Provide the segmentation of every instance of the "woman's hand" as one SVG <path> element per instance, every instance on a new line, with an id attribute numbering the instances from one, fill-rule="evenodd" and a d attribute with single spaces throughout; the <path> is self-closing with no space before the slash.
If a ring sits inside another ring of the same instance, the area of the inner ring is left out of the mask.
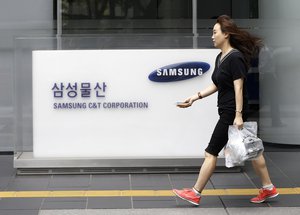
<path id="1" fill-rule="evenodd" d="M 243 129 L 243 120 L 242 116 L 236 116 L 234 120 L 233 125 L 235 125 L 239 130 Z"/>
<path id="2" fill-rule="evenodd" d="M 215 84 L 212 83 L 204 89 L 195 94 L 196 95 L 191 96 L 188 98 L 182 103 L 177 104 L 177 107 L 184 108 L 190 107 L 193 103 L 195 101 L 199 99 L 201 99 L 205 97 L 209 96 L 214 93 L 217 92 L 218 89 Z"/>
<path id="3" fill-rule="evenodd" d="M 199 99 L 198 94 L 194 95 L 188 98 L 182 103 L 177 104 L 177 107 L 184 108 L 190 107 L 193 103 L 195 101 Z"/>

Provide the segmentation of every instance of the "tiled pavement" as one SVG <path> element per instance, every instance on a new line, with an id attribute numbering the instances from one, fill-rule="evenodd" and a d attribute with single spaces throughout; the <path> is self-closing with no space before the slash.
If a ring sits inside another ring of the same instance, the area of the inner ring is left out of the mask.
<path id="1" fill-rule="evenodd" d="M 293 207 L 300 207 L 300 195 L 280 195 L 279 197 L 268 202 L 257 205 L 249 202 L 250 196 L 204 196 L 201 201 L 201 206 L 196 208 L 185 202 L 173 196 L 141 197 L 137 196 L 133 197 L 75 197 L 53 198 L 4 198 L 0 199 L 0 215 L 26 215 L 43 214 L 41 215 L 60 214 L 54 210 L 59 209 L 62 214 L 118 214 L 116 210 L 92 210 L 95 209 L 123 209 L 121 214 L 154 214 L 178 214 L 183 210 L 187 214 L 191 213 L 195 210 L 200 210 L 211 209 L 208 214 L 235 214 L 235 210 L 243 210 L 243 208 L 261 209 L 260 213 L 264 214 L 264 209 L 271 208 L 278 208 L 277 212 L 281 211 L 284 207 L 286 212 L 293 211 L 289 214 L 300 214 L 299 209 Z M 22 176 L 16 175 L 13 166 L 13 155 L 0 155 L 0 191 L 11 191 L 78 190 L 170 190 L 174 188 L 191 187 L 197 178 L 197 174 L 140 174 L 98 175 L 52 175 L 30 176 Z M 274 151 L 265 153 L 268 166 L 273 182 L 278 188 L 289 188 L 300 187 L 300 173 L 298 169 L 300 158 L 299 153 L 299 149 L 282 152 Z M 206 189 L 245 188 L 260 188 L 260 182 L 252 169 L 251 164 L 247 162 L 244 167 L 242 172 L 234 173 L 215 173 L 211 178 Z M 245 214 L 250 210 L 244 210 Z M 65 209 L 72 209 L 71 211 Z"/>

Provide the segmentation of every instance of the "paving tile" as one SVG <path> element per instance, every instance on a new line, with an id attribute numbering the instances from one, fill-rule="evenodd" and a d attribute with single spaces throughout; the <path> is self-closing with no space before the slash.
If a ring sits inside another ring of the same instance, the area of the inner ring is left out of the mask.
<path id="1" fill-rule="evenodd" d="M 0 200 L 0 210 L 12 210 L 10 209 L 17 210 L 36 210 L 40 208 L 43 198 L 5 198 Z"/>
<path id="2" fill-rule="evenodd" d="M 177 207 L 182 208 L 191 208 L 195 207 L 208 208 L 224 208 L 224 207 L 221 200 L 218 196 L 204 196 L 201 198 L 200 205 L 198 206 L 192 205 L 192 204 L 177 197 L 176 196 L 177 203 Z"/>
<path id="3" fill-rule="evenodd" d="M 224 208 L 224 207 L 221 200 L 218 196 L 203 196 L 201 199 L 201 200 L 200 204 L 201 208 Z"/>
<path id="4" fill-rule="evenodd" d="M 280 151 L 278 152 L 267 152 L 266 154 L 272 161 L 276 163 L 280 163 L 284 164 L 289 163 L 290 159 L 291 160 L 297 161 L 299 159 L 298 154 L 299 156 L 299 151 L 293 152 L 284 152 Z M 287 155 L 289 159 L 284 159 Z"/>
<path id="5" fill-rule="evenodd" d="M 77 190 L 87 189 L 89 187 L 90 179 L 90 175 L 53 175 L 50 181 L 48 189 L 51 190 L 60 190 L 58 189 L 68 190 L 72 189 Z"/>
<path id="6" fill-rule="evenodd" d="M 0 210 L 0 214 L 3 215 L 39 215 L 39 210 L 26 210 L 20 209 L 22 210 Z"/>
<path id="7" fill-rule="evenodd" d="M 291 181 L 293 181 L 293 185 L 294 183 L 296 187 L 300 187 L 300 180 L 299 173 L 295 172 L 295 170 L 291 170 L 290 172 L 286 171 L 286 173 Z"/>
<path id="8" fill-rule="evenodd" d="M 119 209 L 125 209 L 132 208 L 131 197 L 96 197 L 92 198 L 88 198 L 87 208 L 90 209 Z"/>
<path id="9" fill-rule="evenodd" d="M 134 197 L 132 198 L 133 204 L 133 208 L 172 208 L 176 207 L 176 201 L 175 197 Z"/>
<path id="10" fill-rule="evenodd" d="M 273 183 L 276 187 L 292 187 L 296 186 L 296 183 L 292 180 L 295 178 L 299 178 L 297 177 L 289 177 L 276 166 L 272 163 L 268 162 L 270 163 L 267 163 L 267 167 L 269 172 L 270 177 Z M 261 181 L 259 177 L 256 174 L 251 164 L 250 164 L 243 166 L 244 172 L 244 174 L 247 175 L 255 186 L 259 188 L 261 187 Z"/>
<path id="11" fill-rule="evenodd" d="M 43 203 L 41 209 L 85 209 L 87 204 L 87 198 L 47 198 Z"/>
<path id="12" fill-rule="evenodd" d="M 299 153 L 298 151 L 296 152 L 271 152 L 267 153 L 268 157 L 271 161 L 276 167 L 276 171 L 281 173 L 290 180 L 293 184 L 292 186 L 295 186 L 300 187 L 300 179 L 298 171 L 295 171 L 295 164 L 296 166 L 299 162 Z"/>
<path id="13" fill-rule="evenodd" d="M 270 174 L 270 179 L 271 177 L 272 182 L 276 187 L 281 188 L 285 188 L 294 187 L 296 186 L 296 182 L 295 184 L 291 179 L 280 174 L 281 175 L 277 174 L 276 175 L 274 174 Z M 261 186 L 261 183 L 259 179 L 258 181 L 260 186 Z"/>
<path id="14" fill-rule="evenodd" d="M 129 175 L 92 175 L 91 183 L 90 184 L 89 189 L 92 190 L 129 190 L 130 188 Z"/>
<path id="15" fill-rule="evenodd" d="M 109 197 L 79 198 L 45 198 L 43 203 L 43 198 L 14 198 L 0 199 L 0 215 L 37 214 L 40 207 L 44 209 L 74 209 L 82 209 L 86 208 L 95 209 L 110 209 L 119 208 L 123 209 L 134 208 L 169 208 L 166 212 L 174 208 L 176 210 L 203 209 L 219 209 L 228 208 L 229 215 L 234 207 L 238 207 L 247 212 L 251 210 L 260 209 L 264 212 L 264 208 L 287 208 L 285 214 L 290 214 L 287 212 L 292 207 L 300 207 L 300 195 L 279 195 L 279 197 L 259 205 L 250 203 L 249 200 L 252 196 L 203 196 L 201 200 L 200 207 L 196 207 L 176 197 Z M 199 174 L 153 174 L 109 175 L 62 175 L 46 176 L 12 176 L 16 173 L 12 166 L 13 162 L 13 155 L 4 158 L 0 155 L 0 162 L 2 161 L 0 168 L 0 189 L 5 190 L 38 190 L 44 188 L 48 182 L 48 189 L 53 190 L 86 190 L 90 189 L 103 190 L 115 190 L 130 189 L 130 184 L 132 185 L 131 189 L 136 190 L 140 189 L 163 190 L 167 189 L 189 187 L 194 184 Z M 300 159 L 299 152 L 295 153 L 267 152 L 266 157 L 267 164 L 273 183 L 278 187 L 292 187 L 296 186 L 300 187 L 300 182 L 299 171 L 295 171 L 296 164 Z M 245 162 L 244 173 L 214 173 L 206 189 L 219 188 L 249 188 L 260 187 L 260 180 L 256 175 L 252 167 L 251 162 Z"/>
<path id="16" fill-rule="evenodd" d="M 226 208 L 232 207 L 230 208 L 237 207 L 269 207 L 267 203 L 255 204 L 250 202 L 250 199 L 254 197 L 255 196 L 222 196 L 220 197 Z"/>
<path id="17" fill-rule="evenodd" d="M 5 165 L 1 165 L 0 168 L 0 169 L 8 167 L 6 168 L 13 168 L 13 159 L 14 159 L 13 155 L 0 155 L 0 160 L 1 164 L 6 164 Z"/>
<path id="18" fill-rule="evenodd" d="M 4 176 L 0 177 L 0 190 L 7 190 L 7 188 L 11 179 L 11 177 L 7 176 Z"/>
<path id="19" fill-rule="evenodd" d="M 164 189 L 170 189 L 172 188 L 170 183 L 169 178 L 167 174 L 135 174 L 131 175 L 131 181 L 132 189 L 153 189 L 157 190 Z"/>
<path id="20" fill-rule="evenodd" d="M 1 172 L 0 170 L 0 176 L 3 176 L 3 173 L 7 174 L 8 173 L 15 172 L 14 168 L 13 167 L 13 156 L 0 155 L 0 164 L 1 162 L 0 168 Z"/>
<path id="21" fill-rule="evenodd" d="M 240 187 L 252 187 L 252 184 L 250 180 L 242 173 L 214 173 L 210 179 L 214 187 L 219 187 L 225 185 L 233 187 L 233 186 Z"/>
<path id="22" fill-rule="evenodd" d="M 276 187 L 280 188 L 295 187 L 295 183 L 291 181 L 291 179 L 279 173 L 275 174 L 270 174 L 270 177 L 272 182 Z M 250 177 L 252 182 L 254 183 L 257 188 L 260 188 L 262 185 L 261 179 L 257 176 L 248 176 Z"/>
<path id="23" fill-rule="evenodd" d="M 247 215 L 251 215 L 255 214 L 264 215 L 271 215 L 269 214 L 276 215 L 283 215 L 281 214 L 290 215 L 299 215 L 300 213 L 300 208 L 267 208 L 256 207 L 252 208 L 228 208 L 227 210 L 229 215 L 242 215 L 240 214 Z"/>
<path id="24" fill-rule="evenodd" d="M 214 186 L 214 189 L 258 189 L 257 187 L 253 185 L 254 186 L 250 185 L 240 185 L 236 184 L 238 185 L 218 185 Z"/>
<path id="25" fill-rule="evenodd" d="M 55 198 L 49 197 L 50 198 L 46 198 L 45 197 L 44 202 L 78 202 L 87 201 L 87 197 L 65 197 L 57 198 L 59 197 Z"/>
<path id="26" fill-rule="evenodd" d="M 15 175 L 16 174 L 16 170 L 15 169 L 7 168 L 3 168 L 1 169 L 0 170 L 0 177 L 11 176 Z M 3 165 L 2 163 L 1 165 Z"/>
<path id="27" fill-rule="evenodd" d="M 173 188 L 178 189 L 184 188 L 188 188 L 193 187 L 198 177 L 198 174 L 170 174 L 171 183 L 173 187 Z M 205 187 L 205 189 L 213 189 L 213 187 L 210 181 L 209 181 Z"/>
<path id="28" fill-rule="evenodd" d="M 49 186 L 50 176 L 15 176 L 10 182 L 8 188 L 9 191 L 31 190 L 47 190 L 48 184 Z"/>
<path id="29" fill-rule="evenodd" d="M 41 210 L 39 215 L 93 215 L 184 215 L 206 214 L 209 215 L 227 215 L 226 211 L 224 209 L 202 208 L 177 208 L 169 209 L 163 208 L 161 209 L 108 209 L 104 210 L 100 209 L 100 210 L 95 209 L 79 210 Z"/>
<path id="30" fill-rule="evenodd" d="M 170 178 L 173 180 L 186 180 L 195 181 L 197 179 L 198 175 L 198 173 L 194 174 L 190 173 L 188 174 L 184 174 L 176 173 L 174 174 L 169 174 Z"/>
<path id="31" fill-rule="evenodd" d="M 266 201 L 270 206 L 271 207 L 300 207 L 300 196 L 298 195 L 280 195 L 279 193 L 279 196 L 275 198 L 271 199 L 269 199 Z"/>
<path id="32" fill-rule="evenodd" d="M 50 187 L 46 188 L 50 191 L 62 191 L 60 190 L 67 191 L 84 191 L 89 189 L 89 187 L 87 186 L 75 186 L 71 187 L 73 186 L 71 185 L 67 187 L 65 186 Z"/>

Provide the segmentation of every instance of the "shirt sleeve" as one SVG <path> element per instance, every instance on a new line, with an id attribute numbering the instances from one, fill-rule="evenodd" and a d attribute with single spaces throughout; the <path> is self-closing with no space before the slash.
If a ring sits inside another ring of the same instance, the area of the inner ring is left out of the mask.
<path id="1" fill-rule="evenodd" d="M 233 57 L 230 63 L 230 70 L 232 74 L 233 80 L 236 80 L 242 78 L 246 79 L 247 75 L 247 68 L 246 64 L 244 60 L 241 56 L 237 56 Z"/>

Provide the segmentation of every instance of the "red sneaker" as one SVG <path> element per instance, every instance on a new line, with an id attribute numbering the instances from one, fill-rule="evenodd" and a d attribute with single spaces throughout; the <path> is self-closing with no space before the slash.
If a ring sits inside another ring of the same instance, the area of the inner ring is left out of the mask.
<path id="1" fill-rule="evenodd" d="M 196 194 L 192 189 L 187 189 L 179 190 L 173 189 L 173 191 L 178 197 L 191 203 L 198 206 L 200 202 L 201 196 Z"/>
<path id="2" fill-rule="evenodd" d="M 259 191 L 259 192 L 258 196 L 251 199 L 250 201 L 253 203 L 261 203 L 265 201 L 265 200 L 269 198 L 273 198 L 279 195 L 279 193 L 277 191 L 275 185 L 272 190 L 270 190 L 262 188 Z"/>

